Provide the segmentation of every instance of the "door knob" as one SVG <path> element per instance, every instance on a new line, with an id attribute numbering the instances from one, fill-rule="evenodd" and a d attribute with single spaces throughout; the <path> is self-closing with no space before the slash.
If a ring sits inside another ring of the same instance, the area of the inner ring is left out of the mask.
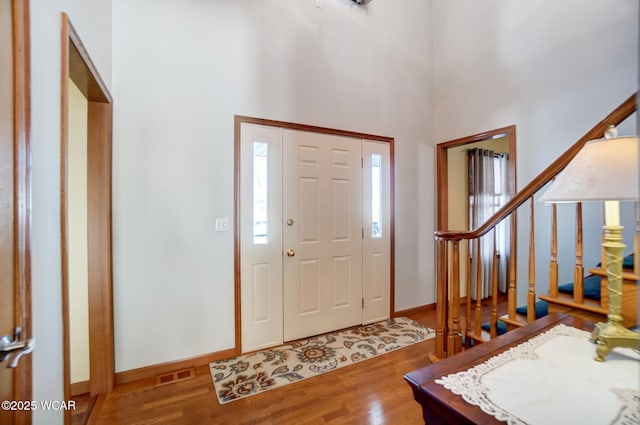
<path id="1" fill-rule="evenodd" d="M 292 226 L 294 224 L 294 220 L 290 218 L 291 219 L 287 219 L 286 222 L 286 223 L 288 226 Z"/>
<path id="2" fill-rule="evenodd" d="M 296 256 L 295 255 L 295 251 L 293 249 L 289 249 L 287 252 L 287 256 L 292 257 Z"/>

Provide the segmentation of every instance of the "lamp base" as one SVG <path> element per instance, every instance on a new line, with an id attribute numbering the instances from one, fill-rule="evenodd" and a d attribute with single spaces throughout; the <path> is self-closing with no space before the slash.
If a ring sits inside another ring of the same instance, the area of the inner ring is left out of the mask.
<path id="1" fill-rule="evenodd" d="M 591 335 L 591 342 L 597 343 L 595 360 L 602 362 L 611 351 L 617 347 L 623 347 L 638 350 L 640 347 L 640 333 L 629 330 L 619 323 L 609 321 L 606 323 L 597 323 Z"/>
<path id="2" fill-rule="evenodd" d="M 607 225 L 603 226 L 604 234 L 604 241 L 602 245 L 605 251 L 607 262 L 607 271 L 609 299 L 609 310 L 606 323 L 597 323 L 592 333 L 591 342 L 596 343 L 596 361 L 602 362 L 609 353 L 616 347 L 625 347 L 638 350 L 640 346 L 640 334 L 627 329 L 622 324 L 622 256 L 625 246 L 622 242 L 622 233 L 623 227 L 618 225 Z"/>

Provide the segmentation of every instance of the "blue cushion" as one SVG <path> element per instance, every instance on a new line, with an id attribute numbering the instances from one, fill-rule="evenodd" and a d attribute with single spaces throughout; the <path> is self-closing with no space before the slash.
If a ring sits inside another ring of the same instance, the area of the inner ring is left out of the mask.
<path id="1" fill-rule="evenodd" d="M 498 319 L 496 329 L 497 327 L 497 335 L 501 335 L 507 332 L 507 324 L 504 322 Z M 486 331 L 490 331 L 490 323 L 488 322 L 481 325 L 482 329 Z"/>
<path id="2" fill-rule="evenodd" d="M 584 278 L 584 297 L 588 299 L 596 300 L 600 300 L 601 296 L 601 277 L 596 275 L 592 275 Z M 573 294 L 573 281 L 559 286 L 558 290 L 562 293 L 569 294 Z"/>
<path id="3" fill-rule="evenodd" d="M 632 253 L 623 258 L 623 265 L 622 265 L 624 269 L 633 269 L 634 267 L 634 254 Z M 598 263 L 596 267 L 601 267 L 602 263 Z"/>
<path id="4" fill-rule="evenodd" d="M 629 269 L 633 269 L 634 267 L 634 254 L 632 253 L 623 258 L 623 268 Z"/>
<path id="5" fill-rule="evenodd" d="M 535 318 L 537 319 L 548 315 L 548 302 L 541 300 L 535 302 Z M 526 305 L 515 308 L 517 313 L 523 315 L 527 315 L 527 305 Z"/>
<path id="6" fill-rule="evenodd" d="M 475 341 L 473 338 L 469 338 L 469 347 L 472 348 L 475 346 Z M 467 337 L 463 335 L 462 338 L 461 343 L 463 347 L 467 347 L 466 338 Z"/>

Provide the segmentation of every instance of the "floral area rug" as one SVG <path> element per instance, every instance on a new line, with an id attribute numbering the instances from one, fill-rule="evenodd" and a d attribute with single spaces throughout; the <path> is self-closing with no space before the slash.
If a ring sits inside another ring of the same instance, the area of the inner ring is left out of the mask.
<path id="1" fill-rule="evenodd" d="M 435 331 L 407 318 L 401 317 L 376 323 L 296 341 L 277 347 L 263 350 L 225 360 L 210 363 L 210 369 L 218 401 L 222 404 L 324 373 L 408 346 L 435 337 Z"/>

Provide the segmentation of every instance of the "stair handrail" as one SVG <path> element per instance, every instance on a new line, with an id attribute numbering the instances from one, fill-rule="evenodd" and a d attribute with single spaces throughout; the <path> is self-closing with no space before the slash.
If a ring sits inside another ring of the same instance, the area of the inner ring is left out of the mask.
<path id="1" fill-rule="evenodd" d="M 638 92 L 636 92 L 621 104 L 605 118 L 597 124 L 546 168 L 542 171 L 492 216 L 476 229 L 464 231 L 454 230 L 436 230 L 435 235 L 435 240 L 452 240 L 475 239 L 484 235 L 512 213 L 562 171 L 584 146 L 590 140 L 602 138 L 606 129 L 612 125 L 617 126 L 637 110 L 636 99 Z"/>

